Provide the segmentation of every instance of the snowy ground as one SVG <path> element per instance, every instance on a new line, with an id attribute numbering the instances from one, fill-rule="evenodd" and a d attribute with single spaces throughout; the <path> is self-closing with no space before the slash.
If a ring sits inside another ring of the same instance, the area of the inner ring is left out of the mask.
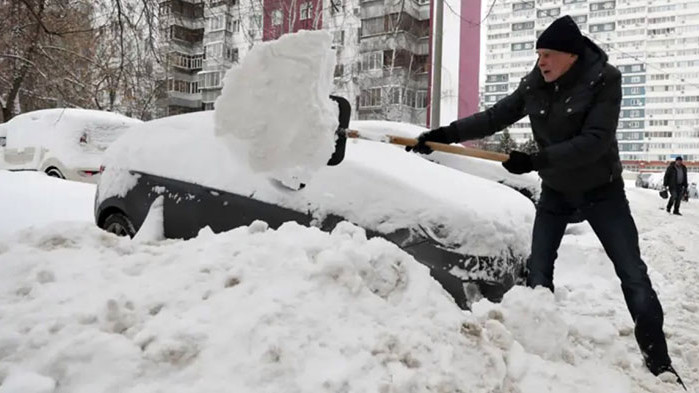
<path id="1" fill-rule="evenodd" d="M 35 226 L 51 225 L 59 228 L 59 222 L 64 220 L 92 222 L 95 185 L 62 180 L 50 177 L 41 172 L 30 171 L 24 172 L 10 172 L 0 169 L 0 239 L 4 239 L 11 232 Z"/>
<path id="2" fill-rule="evenodd" d="M 343 224 L 330 234 L 289 224 L 274 232 L 261 223 L 216 235 L 205 231 L 191 241 L 134 242 L 101 232 L 90 221 L 94 188 L 82 184 L 56 181 L 36 173 L 0 173 L 0 393 L 97 392 L 533 392 L 669 392 L 682 390 L 645 372 L 632 333 L 632 324 L 610 264 L 587 224 L 571 225 L 562 245 L 556 276 L 557 293 L 514 287 L 500 304 L 477 302 L 473 312 L 463 312 L 453 305 L 423 267 L 393 245 L 380 240 L 367 240 L 360 229 Z M 674 364 L 692 390 L 699 385 L 699 285 L 699 201 L 682 205 L 683 218 L 666 214 L 656 191 L 638 189 L 628 183 L 628 194 L 641 235 L 641 248 L 666 314 L 666 331 Z"/>

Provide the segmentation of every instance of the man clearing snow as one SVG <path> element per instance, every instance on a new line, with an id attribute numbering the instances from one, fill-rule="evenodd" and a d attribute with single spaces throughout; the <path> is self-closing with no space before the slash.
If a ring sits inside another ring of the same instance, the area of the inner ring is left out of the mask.
<path id="1" fill-rule="evenodd" d="M 629 310 L 635 324 L 635 335 L 648 369 L 655 375 L 667 372 L 674 374 L 678 383 L 683 383 L 672 366 L 663 329 L 663 311 L 647 273 L 647 268 L 640 255 L 637 230 L 625 195 L 622 171 L 615 134 L 619 116 L 621 97 L 621 73 L 608 62 L 605 52 L 583 35 L 571 17 L 565 16 L 556 20 L 541 34 L 536 45 L 538 57 L 537 68 L 524 77 L 518 89 L 485 111 L 422 134 L 413 148 L 417 153 L 432 153 L 425 141 L 453 143 L 491 135 L 529 115 L 534 137 L 541 152 L 531 155 L 514 150 L 503 166 L 512 173 L 521 174 L 535 170 L 539 172 L 543 185 L 535 219 L 527 284 L 532 287 L 543 286 L 553 290 L 553 270 L 558 248 L 571 215 L 579 209 L 592 227 L 614 265 Z"/>

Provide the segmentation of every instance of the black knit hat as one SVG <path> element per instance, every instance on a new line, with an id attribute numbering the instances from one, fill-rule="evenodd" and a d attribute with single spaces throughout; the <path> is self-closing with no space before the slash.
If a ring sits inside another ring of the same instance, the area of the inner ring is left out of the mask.
<path id="1" fill-rule="evenodd" d="M 573 54 L 580 55 L 584 53 L 585 46 L 584 39 L 577 25 L 568 14 L 552 22 L 541 34 L 536 43 L 536 49 L 550 49 Z"/>
<path id="2" fill-rule="evenodd" d="M 677 156 L 675 160 L 676 161 L 681 161 L 683 160 L 681 156 Z"/>

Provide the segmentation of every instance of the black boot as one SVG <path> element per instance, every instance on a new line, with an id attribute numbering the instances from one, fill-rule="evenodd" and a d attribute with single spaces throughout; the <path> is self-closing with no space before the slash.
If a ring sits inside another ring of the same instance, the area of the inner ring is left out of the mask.
<path id="1" fill-rule="evenodd" d="M 681 216 L 682 214 L 678 211 L 673 211 L 673 214 L 676 215 Z"/>
<path id="2" fill-rule="evenodd" d="M 686 391 L 687 389 L 682 380 L 674 368 L 670 364 L 658 366 L 653 365 L 651 362 L 645 361 L 648 368 L 655 376 L 659 376 L 660 374 L 668 372 L 672 374 L 676 377 L 676 382 Z"/>

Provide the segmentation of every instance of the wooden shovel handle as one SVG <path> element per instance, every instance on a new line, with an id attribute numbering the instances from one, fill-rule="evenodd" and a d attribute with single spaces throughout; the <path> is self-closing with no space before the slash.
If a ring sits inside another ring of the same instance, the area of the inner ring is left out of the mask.
<path id="1" fill-rule="evenodd" d="M 427 141 L 426 145 L 436 151 L 438 151 L 496 161 L 503 162 L 509 159 L 509 155 L 505 154 L 467 147 Z M 386 135 L 380 138 L 371 138 L 362 136 L 357 130 L 347 130 L 347 136 L 351 138 L 369 139 L 383 142 L 405 146 L 415 146 L 417 143 L 417 139 L 390 135 Z"/>

